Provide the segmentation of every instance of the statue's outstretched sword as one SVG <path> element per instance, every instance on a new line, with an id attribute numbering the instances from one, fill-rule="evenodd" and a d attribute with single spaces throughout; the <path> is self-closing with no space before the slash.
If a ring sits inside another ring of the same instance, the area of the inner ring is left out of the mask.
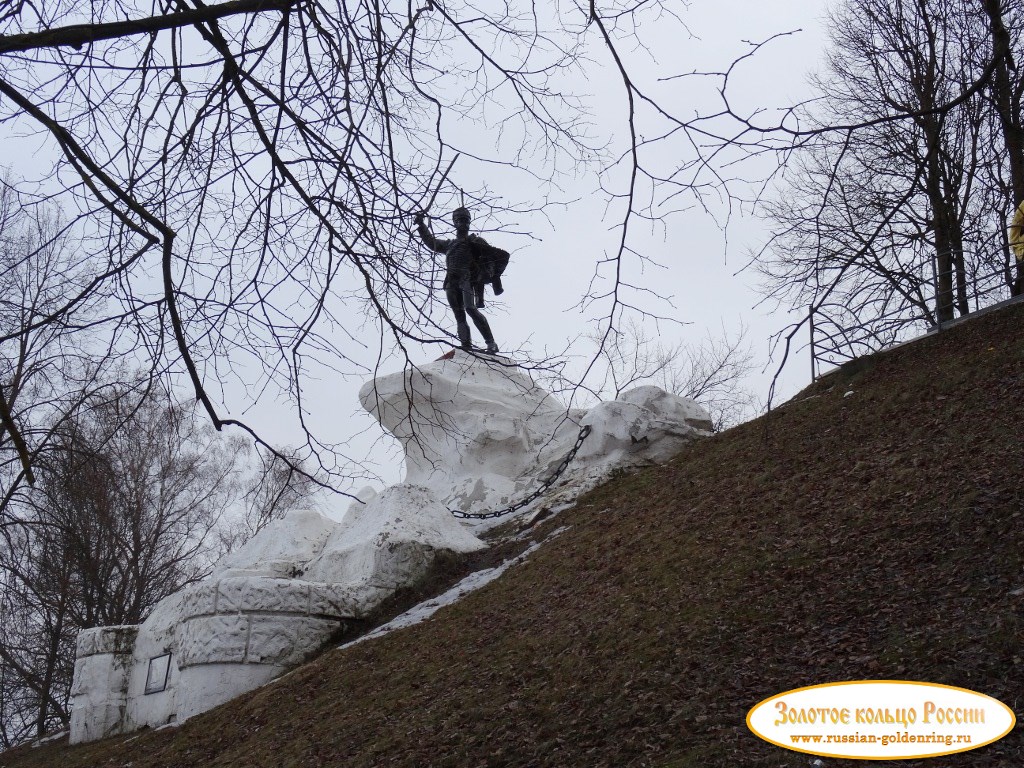
<path id="1" fill-rule="evenodd" d="M 429 215 L 429 211 L 456 161 L 460 155 L 456 154 L 451 161 L 446 169 L 426 206 L 422 211 L 428 215 Z"/>

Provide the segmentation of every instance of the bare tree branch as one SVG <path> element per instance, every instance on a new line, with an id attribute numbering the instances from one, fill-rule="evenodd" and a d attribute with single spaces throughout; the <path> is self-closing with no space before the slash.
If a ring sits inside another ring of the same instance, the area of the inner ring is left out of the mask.
<path id="1" fill-rule="evenodd" d="M 236 15 L 288 10 L 304 0 L 232 0 L 221 4 L 187 9 L 172 13 L 131 20 L 94 24 L 80 24 L 23 34 L 0 35 L 0 55 L 66 46 L 78 49 L 93 43 L 152 33 L 205 23 Z"/>

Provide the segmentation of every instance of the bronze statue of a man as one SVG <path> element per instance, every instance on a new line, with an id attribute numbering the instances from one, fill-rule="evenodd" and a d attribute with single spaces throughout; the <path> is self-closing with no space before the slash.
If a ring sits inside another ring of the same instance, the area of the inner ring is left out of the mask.
<path id="1" fill-rule="evenodd" d="M 494 354 L 498 352 L 488 321 L 479 310 L 483 307 L 483 288 L 486 283 L 492 283 L 496 295 L 502 293 L 500 275 L 508 261 L 508 252 L 492 247 L 478 236 L 469 234 L 471 219 L 470 213 L 464 206 L 453 211 L 452 218 L 456 233 L 454 240 L 443 240 L 435 238 L 424 222 L 425 212 L 416 213 L 415 220 L 420 237 L 432 251 L 446 255 L 446 273 L 443 285 L 447 300 L 456 318 L 458 338 L 463 349 L 471 350 L 471 332 L 466 319 L 467 313 L 484 339 L 487 354 Z"/>

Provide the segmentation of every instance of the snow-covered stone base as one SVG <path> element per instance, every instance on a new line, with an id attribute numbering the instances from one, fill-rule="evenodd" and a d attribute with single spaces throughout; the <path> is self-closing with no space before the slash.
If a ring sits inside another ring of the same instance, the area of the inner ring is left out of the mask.
<path id="1" fill-rule="evenodd" d="M 505 357 L 483 358 L 456 349 L 452 355 L 420 367 L 377 378 L 365 384 L 359 392 L 360 403 L 404 446 L 406 471 L 405 482 L 429 487 L 446 505 L 472 513 L 510 504 L 528 493 L 535 479 L 554 468 L 578 434 L 580 413 L 567 414 L 565 407 Z"/>
<path id="2" fill-rule="evenodd" d="M 348 621 L 363 618 L 400 587 L 414 582 L 428 570 L 439 551 L 470 552 L 486 546 L 461 526 L 425 488 L 404 485 L 391 487 L 339 523 L 311 510 L 298 511 L 270 525 L 238 550 L 222 560 L 209 580 L 191 586 L 161 602 L 142 626 L 96 628 L 80 633 L 72 695 L 71 744 L 187 719 L 257 687 L 298 664 L 325 644 Z"/>
<path id="3" fill-rule="evenodd" d="M 550 495 L 521 510 L 527 515 L 540 504 L 570 501 L 618 467 L 667 459 L 689 441 L 710 431 L 709 415 L 696 404 L 653 387 L 639 387 L 587 411 L 569 411 L 506 358 L 481 358 L 457 350 L 452 356 L 409 371 L 375 379 L 360 389 L 360 403 L 403 443 L 406 456 L 406 481 L 377 493 L 363 491 L 340 523 L 312 511 L 299 511 L 273 523 L 219 563 L 209 579 L 186 588 L 161 602 L 140 626 L 98 628 L 80 633 L 72 694 L 71 743 L 182 721 L 261 685 L 307 658 L 349 621 L 363 618 L 398 589 L 420 579 L 440 552 L 468 553 L 486 546 L 472 532 L 505 520 L 461 523 L 448 510 L 479 512 L 501 509 L 525 497 L 556 469 L 587 425 L 592 431 Z"/>
<path id="4" fill-rule="evenodd" d="M 538 504 L 569 500 L 600 482 L 615 468 L 668 460 L 688 442 L 711 433 L 712 421 L 707 411 L 692 400 L 676 396 L 654 386 L 639 386 L 588 410 L 568 410 L 508 358 L 476 356 L 456 349 L 451 355 L 418 368 L 379 377 L 365 384 L 359 392 L 360 403 L 405 446 L 406 482 L 427 486 L 448 507 L 475 514 L 503 508 L 525 497 L 553 472 L 575 443 L 584 424 L 592 431 L 550 496 L 523 510 L 525 515 Z M 504 517 L 467 524 L 479 531 L 504 522 Z"/>
<path id="5" fill-rule="evenodd" d="M 111 626 L 86 630 L 80 633 L 77 640 L 76 659 L 71 695 L 75 704 L 75 711 L 88 712 L 89 716 L 76 722 L 72 719 L 72 742 L 87 741 L 103 738 L 117 732 L 124 718 L 127 707 L 132 650 L 139 630 L 139 626 Z"/>

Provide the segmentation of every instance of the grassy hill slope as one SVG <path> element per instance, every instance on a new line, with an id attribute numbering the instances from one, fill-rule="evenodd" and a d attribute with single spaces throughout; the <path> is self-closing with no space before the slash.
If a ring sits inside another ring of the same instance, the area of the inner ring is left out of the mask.
<path id="1" fill-rule="evenodd" d="M 746 710 L 764 697 L 798 686 L 848 679 L 916 679 L 968 687 L 995 696 L 1020 713 L 1024 691 L 1024 594 L 1011 594 L 1024 587 L 1024 306 L 1017 305 L 905 347 L 855 363 L 816 384 L 771 415 L 692 446 L 667 465 L 616 478 L 546 525 L 571 525 L 519 567 L 422 625 L 321 657 L 281 681 L 173 729 L 73 748 L 58 744 L 0 756 L 1 766 L 127 766 L 463 766 L 534 765 L 807 766 L 809 757 L 764 744 L 745 728 Z M 892 765 L 1024 766 L 1024 741 L 1018 729 L 998 743 L 962 755 Z M 827 760 L 827 765 L 864 765 L 856 761 Z"/>

